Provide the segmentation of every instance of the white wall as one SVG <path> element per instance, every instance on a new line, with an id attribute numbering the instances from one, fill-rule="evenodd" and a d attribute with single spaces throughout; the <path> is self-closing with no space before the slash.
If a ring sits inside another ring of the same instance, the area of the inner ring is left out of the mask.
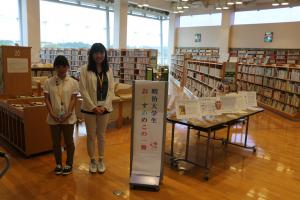
<path id="1" fill-rule="evenodd" d="M 220 46 L 221 26 L 209 26 L 205 27 L 198 27 L 178 28 L 176 30 L 176 41 L 175 46 L 178 47 L 218 47 Z M 201 42 L 198 43 L 194 42 L 194 38 L 196 33 L 201 33 Z"/>
<path id="2" fill-rule="evenodd" d="M 293 22 L 291 23 L 282 23 L 266 24 L 244 25 L 237 25 L 231 26 L 229 47 L 232 48 L 295 48 L 300 49 L 300 22 Z M 222 47 L 222 35 L 223 35 L 221 27 L 190 27 L 188 28 L 177 28 L 176 33 L 176 40 L 175 47 Z M 265 32 L 273 32 L 273 43 L 264 43 L 264 36 Z M 202 43 L 194 43 L 194 37 L 195 33 L 202 33 Z"/>
<path id="3" fill-rule="evenodd" d="M 238 25 L 232 26 L 230 47 L 235 48 L 293 48 L 300 48 L 300 22 L 294 22 L 292 23 L 285 23 L 267 24 L 245 25 Z M 273 32 L 273 43 L 264 43 L 264 36 L 265 32 Z"/>

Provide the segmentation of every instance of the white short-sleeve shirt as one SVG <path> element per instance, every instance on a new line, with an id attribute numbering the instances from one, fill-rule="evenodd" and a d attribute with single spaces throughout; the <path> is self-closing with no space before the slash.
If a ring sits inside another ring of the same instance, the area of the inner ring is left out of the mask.
<path id="1" fill-rule="evenodd" d="M 52 106 L 53 113 L 58 117 L 61 112 L 61 110 L 67 111 L 69 107 L 69 105 L 72 95 L 77 94 L 78 94 L 79 90 L 78 82 L 69 76 L 68 76 L 63 79 L 61 79 L 57 76 L 53 76 L 45 81 L 44 86 L 44 93 L 48 93 L 50 97 L 50 101 Z M 64 122 L 61 124 L 74 124 L 76 121 L 75 109 L 74 109 L 71 116 Z M 48 114 L 47 120 L 48 124 L 53 125 L 60 124 L 57 122 Z"/>

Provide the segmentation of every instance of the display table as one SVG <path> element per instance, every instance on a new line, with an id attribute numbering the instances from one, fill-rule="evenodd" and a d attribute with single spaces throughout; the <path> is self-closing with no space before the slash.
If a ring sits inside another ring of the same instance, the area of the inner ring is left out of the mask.
<path id="1" fill-rule="evenodd" d="M 48 112 L 44 103 L 44 97 L 40 97 L 38 98 L 10 99 L 0 101 L 0 137 L 2 138 L 25 155 L 25 156 L 29 156 L 35 154 L 43 152 L 50 151 L 52 148 L 51 136 L 49 127 L 46 121 L 46 117 Z"/>
<path id="2" fill-rule="evenodd" d="M 175 164 L 179 161 L 183 161 L 191 163 L 205 168 L 205 173 L 204 177 L 207 181 L 209 179 L 209 175 L 212 163 L 212 158 L 210 146 L 213 145 L 214 140 L 216 139 L 215 134 L 216 131 L 227 127 L 227 137 L 222 139 L 223 144 L 229 144 L 237 146 L 248 149 L 252 149 L 254 153 L 256 150 L 256 146 L 247 146 L 248 131 L 250 116 L 257 114 L 264 111 L 262 108 L 252 109 L 248 109 L 243 112 L 245 113 L 229 114 L 224 114 L 217 116 L 212 117 L 199 120 L 199 119 L 180 120 L 175 117 L 177 116 L 167 115 L 167 122 L 172 123 L 171 138 L 171 148 L 170 153 L 165 153 L 171 155 L 171 165 Z M 207 133 L 207 139 L 204 166 L 198 164 L 190 160 L 189 159 L 189 152 L 190 130 L 193 129 L 203 132 Z M 182 159 L 178 159 L 174 157 L 174 138 L 175 124 L 179 124 L 187 126 L 186 147 L 185 157 Z M 245 139 L 243 144 L 233 143 L 229 142 L 229 138 L 230 128 L 233 124 L 241 123 L 241 121 L 246 121 Z"/>

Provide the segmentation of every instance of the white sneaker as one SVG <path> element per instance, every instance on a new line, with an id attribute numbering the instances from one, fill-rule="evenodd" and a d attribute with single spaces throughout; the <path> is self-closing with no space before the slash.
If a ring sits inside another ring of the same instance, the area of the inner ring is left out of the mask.
<path id="1" fill-rule="evenodd" d="M 100 173 L 104 173 L 106 169 L 103 159 L 101 159 L 101 161 L 100 159 L 97 167 L 98 169 L 99 174 Z"/>
<path id="2" fill-rule="evenodd" d="M 96 162 L 92 162 L 91 160 L 89 167 L 89 171 L 92 173 L 96 173 L 97 171 L 97 163 Z"/>

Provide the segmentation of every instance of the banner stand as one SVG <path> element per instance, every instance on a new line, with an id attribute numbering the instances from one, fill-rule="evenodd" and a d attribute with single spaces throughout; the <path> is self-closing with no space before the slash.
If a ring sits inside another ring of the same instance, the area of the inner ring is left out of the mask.
<path id="1" fill-rule="evenodd" d="M 166 130 L 166 121 L 168 89 L 168 82 L 162 81 L 133 81 L 132 114 L 131 139 L 130 166 L 130 189 L 142 189 L 159 191 L 163 176 L 164 151 Z M 145 104 L 147 103 L 153 106 L 151 111 L 151 109 L 146 110 L 145 106 L 143 111 L 141 111 L 141 103 Z M 141 88 L 148 92 L 145 94 L 140 96 Z M 157 110 L 153 110 L 156 104 L 153 100 L 156 100 L 157 104 Z M 153 91 L 157 91 L 156 96 L 153 96 Z M 140 113 L 147 113 L 146 117 Z M 151 104 L 148 102 L 152 97 L 152 100 Z M 148 130 L 144 130 L 147 126 Z M 157 122 L 156 120 L 155 116 L 157 116 Z M 152 90 L 152 96 L 150 93 Z M 153 148 L 153 143 L 155 144 Z M 149 117 L 151 113 L 151 117 Z M 142 120 L 140 120 L 142 116 Z"/>

